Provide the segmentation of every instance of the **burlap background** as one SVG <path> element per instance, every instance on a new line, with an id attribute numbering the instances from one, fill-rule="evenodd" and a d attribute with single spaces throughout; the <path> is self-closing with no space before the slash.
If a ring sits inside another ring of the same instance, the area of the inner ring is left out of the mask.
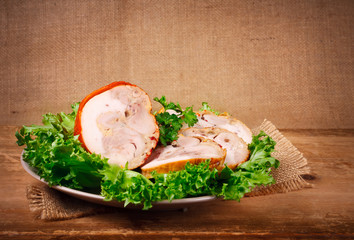
<path id="1" fill-rule="evenodd" d="M 171 100 L 180 102 L 182 106 L 191 105 L 199 107 L 202 101 L 207 101 L 216 109 L 229 112 L 253 127 L 265 118 L 269 119 L 279 128 L 354 128 L 353 27 L 354 1 L 316 1 L 312 0 L 288 1 L 259 0 L 253 1 L 179 1 L 175 0 L 137 1 L 81 1 L 64 0 L 38 1 L 0 0 L 0 124 L 26 124 L 39 123 L 44 112 L 70 111 L 70 103 L 80 100 L 92 90 L 117 80 L 126 80 L 138 85 L 148 92 L 151 97 L 165 95 Z"/>

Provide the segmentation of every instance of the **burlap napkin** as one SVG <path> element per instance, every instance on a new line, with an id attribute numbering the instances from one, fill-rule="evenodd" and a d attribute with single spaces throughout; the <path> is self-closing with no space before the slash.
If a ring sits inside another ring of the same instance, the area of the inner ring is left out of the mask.
<path id="1" fill-rule="evenodd" d="M 309 174 L 311 169 L 307 166 L 307 161 L 292 143 L 282 135 L 270 121 L 264 120 L 264 122 L 258 127 L 252 130 L 254 134 L 258 134 L 260 130 L 263 130 L 277 142 L 276 151 L 273 155 L 275 157 L 280 161 L 280 167 L 272 172 L 273 176 L 277 183 L 270 186 L 256 188 L 252 193 L 246 196 L 255 196 L 266 195 L 276 193 L 283 193 L 313 186 L 303 179 L 302 175 Z M 118 209 L 90 203 L 69 196 L 41 184 L 42 185 L 31 185 L 27 187 L 27 197 L 29 201 L 29 206 L 31 211 L 34 212 L 37 218 L 45 220 L 62 220 L 81 217 L 96 214 L 107 212 L 117 211 Z"/>

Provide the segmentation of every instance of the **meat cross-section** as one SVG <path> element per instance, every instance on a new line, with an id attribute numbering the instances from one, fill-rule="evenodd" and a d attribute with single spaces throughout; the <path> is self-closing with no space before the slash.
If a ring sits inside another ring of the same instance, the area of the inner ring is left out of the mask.
<path id="1" fill-rule="evenodd" d="M 127 82 L 115 82 L 95 91 L 86 97 L 80 104 L 75 124 L 75 134 L 80 134 L 79 139 L 87 150 L 92 153 L 96 153 L 108 158 L 108 163 L 112 164 L 116 164 L 123 167 L 128 163 L 128 169 L 134 169 L 142 165 L 151 153 L 152 149 L 156 147 L 159 135 L 158 126 L 154 117 L 151 113 L 151 102 L 147 94 L 140 88 Z"/>
<path id="2" fill-rule="evenodd" d="M 234 169 L 240 164 L 244 162 L 248 159 L 250 151 L 248 149 L 248 145 L 239 137 L 236 134 L 224 129 L 216 128 L 200 128 L 200 129 L 192 127 L 192 128 L 183 129 L 180 133 L 186 136 L 194 136 L 207 138 L 213 140 L 219 144 L 225 149 L 227 150 L 227 153 L 224 164 L 226 164 L 229 168 Z"/>
<path id="3" fill-rule="evenodd" d="M 178 140 L 171 145 L 165 146 L 167 147 L 160 146 L 156 148 L 148 159 L 148 163 L 141 167 L 142 174 L 148 177 L 151 177 L 151 172 L 155 170 L 158 173 L 167 173 L 171 171 L 178 171 L 184 169 L 187 162 L 194 164 L 198 164 L 210 158 L 210 168 L 215 168 L 219 169 L 223 167 L 223 165 L 226 155 L 226 150 L 214 141 L 208 139 L 197 137 L 189 137 L 179 136 Z"/>

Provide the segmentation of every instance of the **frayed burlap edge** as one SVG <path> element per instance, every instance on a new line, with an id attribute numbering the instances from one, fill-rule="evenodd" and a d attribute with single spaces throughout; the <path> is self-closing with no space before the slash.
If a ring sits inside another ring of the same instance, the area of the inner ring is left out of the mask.
<path id="1" fill-rule="evenodd" d="M 34 213 L 35 217 L 39 219 L 46 220 L 54 221 L 59 220 L 64 220 L 81 217 L 112 211 L 112 208 L 104 206 L 91 203 L 78 199 L 69 196 L 47 186 L 43 184 L 38 185 L 31 185 L 27 186 L 27 199 L 28 197 L 30 211 Z"/>
<path id="2" fill-rule="evenodd" d="M 271 194 L 276 193 L 285 193 L 291 191 L 299 190 L 303 188 L 313 187 L 313 185 L 307 182 L 303 179 L 301 175 L 310 174 L 310 169 L 307 165 L 307 159 L 303 155 L 289 140 L 285 138 L 273 124 L 269 121 L 265 119 L 259 127 L 252 129 L 253 134 L 256 135 L 262 130 L 270 136 L 276 143 L 275 152 L 271 155 L 280 161 L 280 165 L 278 169 L 273 169 L 272 174 L 276 182 L 277 183 L 267 186 L 256 187 L 250 194 L 247 194 L 247 196 L 258 196 Z"/>
<path id="3" fill-rule="evenodd" d="M 301 175 L 310 173 L 310 169 L 307 165 L 307 161 L 294 145 L 292 145 L 290 141 L 285 138 L 270 121 L 265 120 L 259 127 L 252 129 L 253 134 L 258 134 L 262 130 L 274 139 L 277 143 L 273 156 L 279 160 L 280 164 L 279 168 L 272 171 L 272 174 L 277 183 L 267 186 L 258 187 L 246 196 L 252 197 L 277 193 L 285 193 L 291 191 L 299 190 L 303 188 L 313 186 L 303 179 Z M 38 185 L 31 185 L 27 187 L 27 197 L 29 201 L 29 205 L 30 211 L 34 213 L 37 218 L 51 221 L 72 219 L 101 213 L 114 212 L 115 208 L 90 203 L 85 201 L 68 196 L 43 184 Z"/>

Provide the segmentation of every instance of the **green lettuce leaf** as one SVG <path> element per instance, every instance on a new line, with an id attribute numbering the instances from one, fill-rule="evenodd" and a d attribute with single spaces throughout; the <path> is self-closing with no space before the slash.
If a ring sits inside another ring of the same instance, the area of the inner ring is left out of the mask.
<path id="1" fill-rule="evenodd" d="M 155 198 L 154 200 L 157 201 L 168 199 L 170 202 L 174 199 L 179 199 L 187 197 L 199 196 L 204 195 L 210 195 L 213 193 L 214 185 L 217 184 L 218 175 L 218 171 L 215 169 L 209 169 L 210 159 L 197 165 L 193 165 L 189 163 L 185 164 L 185 169 L 181 170 L 182 171 L 171 172 L 167 174 L 162 174 L 152 173 L 155 184 L 154 188 Z"/>
<path id="2" fill-rule="evenodd" d="M 141 204 L 145 205 L 143 209 L 148 209 L 152 207 L 151 203 L 154 199 L 153 190 L 153 183 L 148 179 L 141 174 L 137 172 L 129 170 L 115 165 L 107 166 L 102 170 L 100 171 L 103 175 L 101 189 L 101 193 L 105 198 L 105 200 L 109 201 L 113 199 L 119 201 L 125 201 L 124 207 L 130 203 L 137 204 Z"/>
<path id="3" fill-rule="evenodd" d="M 279 164 L 278 160 L 271 156 L 271 154 L 274 150 L 276 142 L 269 137 L 265 132 L 261 131 L 257 136 L 253 136 L 253 141 L 249 144 L 250 156 L 249 160 L 243 163 L 233 171 L 227 167 L 226 167 L 221 171 L 220 178 L 223 179 L 223 186 L 220 195 L 226 199 L 239 200 L 247 193 L 251 192 L 256 186 L 267 185 L 275 183 L 275 181 L 271 174 L 272 168 L 278 168 Z"/>
<path id="4" fill-rule="evenodd" d="M 37 174 L 51 186 L 56 185 L 64 186 L 75 189 L 79 189 L 89 191 L 99 191 L 100 189 L 102 174 L 98 171 L 108 164 L 107 160 L 96 154 L 90 154 L 82 147 L 78 137 L 73 135 L 75 118 L 77 113 L 78 104 L 74 104 L 72 113 L 68 114 L 62 113 L 55 115 L 49 113 L 43 116 L 43 125 L 23 126 L 16 134 L 18 145 L 26 145 L 24 150 L 23 159 L 31 166 L 37 169 Z"/>

